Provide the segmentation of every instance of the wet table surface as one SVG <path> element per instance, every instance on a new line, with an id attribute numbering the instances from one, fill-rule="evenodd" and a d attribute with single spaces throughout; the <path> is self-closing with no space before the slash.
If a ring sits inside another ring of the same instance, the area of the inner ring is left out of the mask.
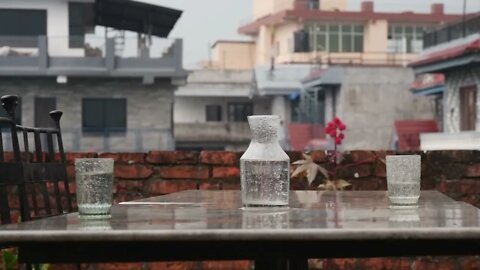
<path id="1" fill-rule="evenodd" d="M 0 226 L 0 243 L 75 241 L 193 241 L 208 240 L 212 241 L 253 240 L 280 240 L 287 241 L 310 240 L 427 239 L 480 239 L 480 217 L 478 209 L 468 204 L 455 201 L 436 191 L 422 191 L 417 209 L 390 209 L 386 191 L 353 191 L 335 192 L 313 191 L 292 191 L 290 195 L 290 206 L 286 208 L 266 208 L 242 209 L 239 191 L 186 191 L 112 206 L 112 219 L 104 220 L 82 220 L 76 213 L 17 224 Z"/>
<path id="2" fill-rule="evenodd" d="M 293 191 L 290 195 L 290 206 L 286 208 L 241 209 L 240 191 L 187 191 L 131 202 L 113 206 L 111 220 L 82 220 L 76 213 L 17 224 L 0 226 L 0 245 L 19 246 L 20 262 L 45 263 L 133 262 L 192 260 L 254 260 L 255 270 L 287 269 L 308 270 L 307 258 L 387 257 L 394 256 L 459 255 L 474 255 L 480 253 L 480 217 L 478 209 L 465 203 L 455 201 L 436 191 L 422 191 L 417 209 L 390 209 L 386 191 L 329 192 L 305 191 Z"/>

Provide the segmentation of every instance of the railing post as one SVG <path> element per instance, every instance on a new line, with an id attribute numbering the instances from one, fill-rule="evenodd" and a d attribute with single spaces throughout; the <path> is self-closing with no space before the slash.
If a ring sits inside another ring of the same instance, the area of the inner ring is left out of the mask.
<path id="1" fill-rule="evenodd" d="M 39 69 L 44 70 L 46 70 L 48 67 L 48 41 L 46 36 L 38 36 L 38 61 Z"/>
<path id="2" fill-rule="evenodd" d="M 106 41 L 106 64 L 107 70 L 109 70 L 110 71 L 115 69 L 115 39 L 113 38 L 107 38 Z"/>

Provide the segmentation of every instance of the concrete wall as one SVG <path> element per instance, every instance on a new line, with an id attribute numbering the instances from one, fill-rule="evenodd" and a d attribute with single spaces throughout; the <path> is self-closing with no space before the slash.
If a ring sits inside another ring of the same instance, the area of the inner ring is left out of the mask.
<path id="1" fill-rule="evenodd" d="M 158 82 L 152 85 L 143 85 L 141 79 L 132 80 L 126 79 L 107 80 L 103 79 L 79 79 L 70 78 L 67 84 L 57 84 L 54 78 L 37 79 L 25 78 L 0 78 L 0 95 L 13 94 L 19 95 L 22 99 L 22 124 L 29 126 L 34 125 L 34 97 L 55 97 L 57 102 L 57 109 L 62 110 L 64 114 L 61 121 L 65 146 L 67 150 L 85 151 L 95 149 L 102 151 L 109 150 L 103 148 L 104 139 L 102 135 L 82 133 L 82 99 L 87 97 L 94 98 L 127 98 L 127 124 L 128 132 L 111 137 L 109 143 L 112 151 L 136 151 L 137 141 L 141 140 L 143 149 L 168 149 L 172 147 L 172 117 L 173 96 L 174 88 L 168 83 Z M 75 136 L 80 136 L 79 142 L 76 142 Z M 75 149 L 77 143 L 79 149 Z"/>
<path id="2" fill-rule="evenodd" d="M 212 49 L 212 68 L 221 69 L 240 70 L 244 70 L 253 69 L 255 62 L 255 42 L 228 42 L 217 42 L 215 46 Z"/>
<path id="3" fill-rule="evenodd" d="M 347 0 L 321 0 L 320 3 L 320 9 L 328 11 L 337 10 L 343 11 L 347 9 Z"/>
<path id="4" fill-rule="evenodd" d="M 385 53 L 387 51 L 388 23 L 386 20 L 379 20 L 375 21 L 373 20 L 366 24 L 365 23 L 364 34 L 364 47 L 366 52 L 381 52 Z"/>
<path id="5" fill-rule="evenodd" d="M 47 11 L 47 35 L 49 38 L 49 56 L 84 56 L 84 49 L 69 49 L 69 22 L 68 1 L 62 0 L 44 0 L 40 1 L 22 0 L 16 0 L 14 1 L 0 1 L 0 9 L 38 9 Z M 94 1 L 77 1 L 75 2 L 92 2 Z"/>
<path id="6" fill-rule="evenodd" d="M 427 98 L 413 96 L 409 90 L 410 83 L 414 80 L 414 74 L 410 69 L 402 68 L 384 68 L 353 67 L 345 69 L 345 79 L 338 96 L 337 105 L 337 114 L 346 124 L 348 128 L 345 133 L 346 137 L 343 145 L 345 149 L 389 149 L 394 131 L 394 121 L 406 119 L 434 119 L 434 105 Z"/>
<path id="7" fill-rule="evenodd" d="M 444 131 L 448 133 L 453 133 L 460 132 L 461 123 L 460 112 L 460 96 L 459 92 L 462 87 L 477 85 L 477 108 L 476 127 L 476 131 L 480 131 L 480 68 L 465 68 L 463 69 L 458 69 L 452 72 L 446 73 L 446 89 L 444 93 Z"/>

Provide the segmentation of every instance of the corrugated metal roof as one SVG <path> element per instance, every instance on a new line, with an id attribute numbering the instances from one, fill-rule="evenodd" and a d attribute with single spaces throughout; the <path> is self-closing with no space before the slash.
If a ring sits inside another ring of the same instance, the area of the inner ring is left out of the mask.
<path id="1" fill-rule="evenodd" d="M 139 33 L 149 34 L 160 37 L 168 37 L 169 34 L 182 14 L 182 11 L 155 5 L 128 0 L 96 0 L 95 5 L 95 24 L 122 30 L 127 30 Z"/>

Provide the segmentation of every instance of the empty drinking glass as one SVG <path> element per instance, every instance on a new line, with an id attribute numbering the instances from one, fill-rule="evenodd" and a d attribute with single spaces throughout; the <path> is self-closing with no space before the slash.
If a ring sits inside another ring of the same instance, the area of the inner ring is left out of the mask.
<path id="1" fill-rule="evenodd" d="M 113 179 L 114 159 L 102 159 L 96 158 L 94 159 L 75 159 L 76 185 L 77 187 L 76 191 L 79 214 L 83 217 L 100 218 L 104 218 L 109 216 L 112 203 L 113 189 Z"/>
<path id="2" fill-rule="evenodd" d="M 395 156 L 387 156 L 386 161 L 387 177 L 388 193 L 389 199 L 392 205 L 416 205 L 420 196 L 421 163 L 421 156 L 417 155 L 399 155 Z"/>

